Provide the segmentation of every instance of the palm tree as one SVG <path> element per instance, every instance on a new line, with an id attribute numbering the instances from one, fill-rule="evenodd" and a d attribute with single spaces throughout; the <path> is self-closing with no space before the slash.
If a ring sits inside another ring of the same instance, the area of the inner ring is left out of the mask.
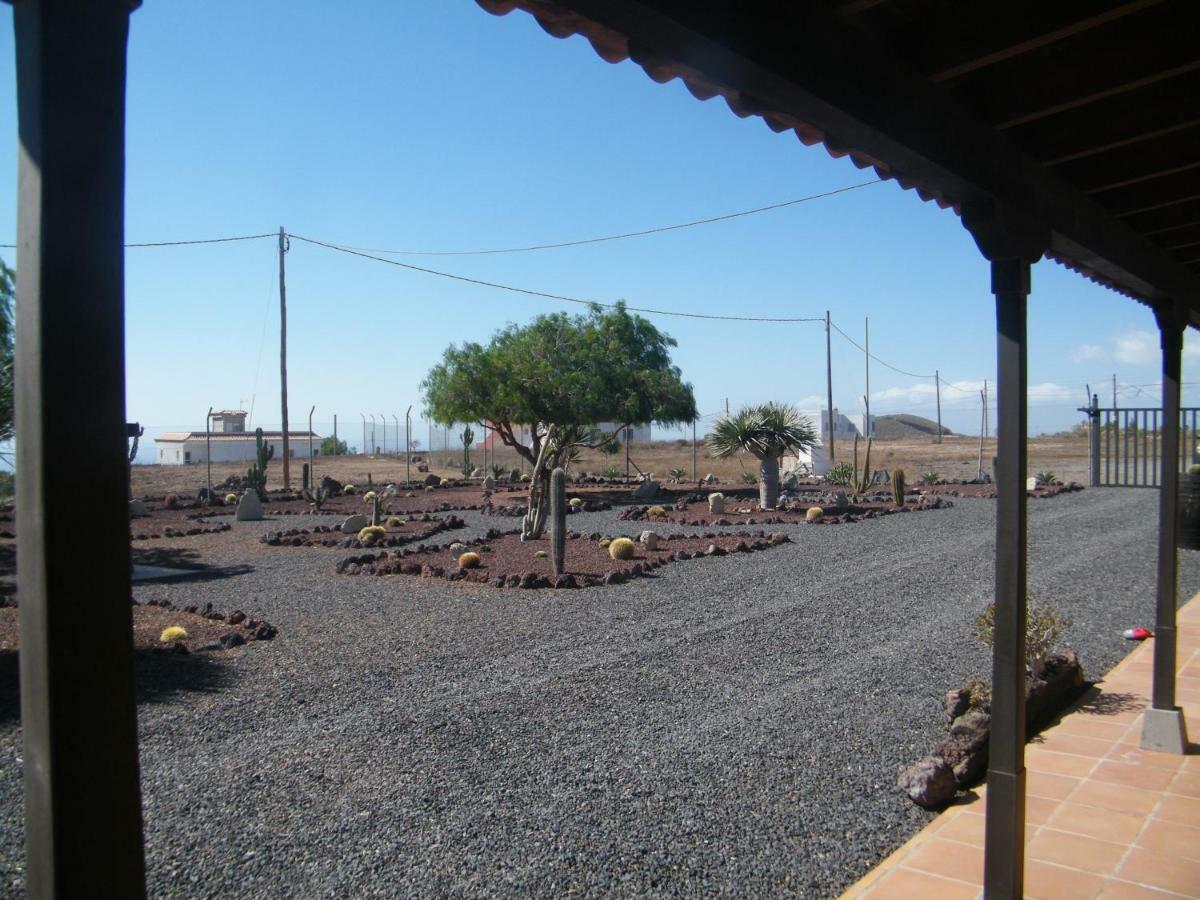
<path id="1" fill-rule="evenodd" d="M 738 453 L 749 453 L 760 461 L 760 505 L 762 509 L 775 509 L 780 490 L 779 472 L 781 459 L 785 452 L 811 449 L 817 439 L 814 423 L 793 407 L 781 404 L 769 403 L 759 406 L 745 407 L 732 416 L 725 416 L 718 420 L 713 431 L 704 440 L 714 458 L 726 458 Z"/>

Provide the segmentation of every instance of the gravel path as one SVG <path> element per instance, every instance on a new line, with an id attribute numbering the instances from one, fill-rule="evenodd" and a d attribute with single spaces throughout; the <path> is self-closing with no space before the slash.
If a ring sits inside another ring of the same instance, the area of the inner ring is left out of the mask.
<path id="1" fill-rule="evenodd" d="M 346 578 L 330 574 L 342 551 L 276 548 L 252 560 L 254 572 L 225 580 L 137 587 L 136 596 L 246 609 L 280 626 L 279 639 L 147 674 L 140 718 L 150 892 L 156 896 L 359 896 L 497 894 L 836 895 L 930 819 L 893 787 L 898 769 L 928 751 L 944 731 L 939 698 L 971 674 L 987 672 L 987 654 L 970 636 L 970 624 L 991 591 L 994 502 L 960 499 L 954 508 L 838 526 L 788 526 L 798 543 L 758 553 L 680 563 L 620 587 L 576 591 L 506 592 L 406 578 Z M 1134 624 L 1152 624 L 1156 493 L 1111 488 L 1030 503 L 1030 589 L 1075 619 L 1068 639 L 1094 678 L 1129 651 L 1120 631 Z M 0 715 L 0 893 L 21 893 L 19 728 Z M 575 528 L 621 533 L 637 527 L 606 511 L 571 520 Z M 1182 553 L 1182 597 L 1200 590 L 1200 554 Z M 232 552 L 230 535 L 210 535 L 185 542 L 218 555 Z M 469 536 L 497 522 L 468 514 Z M 242 523 L 236 528 L 257 533 L 278 525 Z"/>

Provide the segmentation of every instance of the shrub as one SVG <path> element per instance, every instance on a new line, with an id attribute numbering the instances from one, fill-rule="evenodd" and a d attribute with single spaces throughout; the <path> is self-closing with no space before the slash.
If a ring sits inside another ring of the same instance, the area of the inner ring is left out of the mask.
<path id="1" fill-rule="evenodd" d="M 1051 471 L 1043 471 L 1045 472 L 1036 473 L 1035 477 L 1038 483 L 1047 485 L 1055 483 L 1057 479 L 1057 477 L 1055 473 Z"/>
<path id="2" fill-rule="evenodd" d="M 610 538 L 605 537 L 600 539 L 598 543 L 599 547 L 605 548 L 610 546 L 612 542 Z"/>
<path id="3" fill-rule="evenodd" d="M 661 506 L 656 505 L 649 508 L 646 514 L 648 517 L 659 518 L 665 518 L 667 514 L 665 509 Z"/>
<path id="4" fill-rule="evenodd" d="M 234 493 L 230 493 L 225 496 L 225 500 L 226 504 L 236 504 L 238 501 L 238 496 Z"/>
<path id="5" fill-rule="evenodd" d="M 383 527 L 375 525 L 369 525 L 360 530 L 357 537 L 360 543 L 367 544 L 374 543 L 386 536 L 386 532 Z"/>
<path id="6" fill-rule="evenodd" d="M 356 491 L 355 486 L 351 484 L 346 484 L 343 488 L 343 495 L 354 495 Z"/>
<path id="7" fill-rule="evenodd" d="M 831 467 L 827 472 L 824 480 L 828 483 L 841 486 L 846 486 L 850 484 L 856 474 L 854 465 L 848 462 L 844 462 Z"/>
<path id="8" fill-rule="evenodd" d="M 385 525 L 388 528 L 396 528 L 404 525 L 408 521 L 404 518 L 395 516 L 391 516 L 387 518 Z"/>
<path id="9" fill-rule="evenodd" d="M 668 470 L 668 476 L 676 482 L 683 480 L 686 476 L 686 471 L 682 468 L 676 467 Z"/>
<path id="10" fill-rule="evenodd" d="M 606 478 L 617 478 L 621 476 L 621 471 L 615 466 L 608 466 L 602 470 L 602 475 Z"/>
<path id="11" fill-rule="evenodd" d="M 448 549 L 449 549 L 451 553 L 460 553 L 466 551 L 466 545 L 461 542 L 456 541 L 450 544 Z"/>
<path id="12" fill-rule="evenodd" d="M 610 557 L 615 560 L 628 560 L 633 558 L 635 550 L 635 544 L 631 539 L 622 537 L 614 540 L 610 543 L 609 548 Z"/>
<path id="13" fill-rule="evenodd" d="M 939 473 L 935 471 L 928 471 L 923 473 L 921 477 L 923 483 L 932 484 L 936 482 L 939 477 Z"/>
<path id="14" fill-rule="evenodd" d="M 363 503 L 370 503 L 375 500 L 377 495 L 374 491 L 367 491 L 362 495 Z"/>
<path id="15" fill-rule="evenodd" d="M 990 685 L 978 675 L 972 675 L 964 685 L 963 690 L 967 696 L 969 707 L 985 710 L 991 707 L 991 694 Z"/>
<path id="16" fill-rule="evenodd" d="M 160 642 L 165 643 L 172 643 L 189 637 L 187 632 L 182 626 L 169 626 L 163 630 L 160 636 Z"/>
<path id="17" fill-rule="evenodd" d="M 1027 597 L 1027 615 L 1025 641 L 1025 653 L 1028 669 L 1034 676 L 1040 676 L 1047 656 L 1054 650 L 1060 637 L 1072 624 L 1071 620 L 1063 616 L 1053 604 Z M 994 639 L 995 613 L 995 602 L 991 601 L 975 620 L 975 636 L 985 645 L 991 647 Z"/>
<path id="18" fill-rule="evenodd" d="M 459 556 L 457 562 L 459 567 L 465 569 L 471 569 L 478 568 L 481 563 L 480 556 L 474 552 L 465 552 Z"/>
<path id="19" fill-rule="evenodd" d="M 818 506 L 813 506 L 808 509 L 805 515 L 806 521 L 811 522 L 819 521 L 824 516 L 824 510 Z"/>
<path id="20" fill-rule="evenodd" d="M 749 472 L 742 472 L 739 476 L 739 482 L 747 484 L 752 484 L 757 482 L 756 476 Z"/>

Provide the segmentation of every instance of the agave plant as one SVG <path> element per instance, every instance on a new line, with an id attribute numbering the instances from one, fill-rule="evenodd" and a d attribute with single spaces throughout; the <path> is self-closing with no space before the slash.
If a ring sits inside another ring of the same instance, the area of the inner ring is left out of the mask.
<path id="1" fill-rule="evenodd" d="M 780 491 L 780 462 L 785 452 L 811 449 L 817 439 L 814 423 L 793 407 L 781 404 L 769 403 L 759 406 L 745 407 L 732 416 L 723 417 L 717 421 L 713 431 L 704 439 L 713 458 L 727 458 L 739 453 L 747 453 L 760 461 L 760 505 L 762 509 L 775 509 Z"/>

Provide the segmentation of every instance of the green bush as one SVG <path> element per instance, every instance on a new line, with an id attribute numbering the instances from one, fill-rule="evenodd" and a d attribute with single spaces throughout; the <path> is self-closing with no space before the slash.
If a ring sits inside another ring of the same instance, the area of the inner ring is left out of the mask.
<path id="1" fill-rule="evenodd" d="M 1052 604 L 1027 597 L 1025 655 L 1029 671 L 1037 677 L 1041 674 L 1046 658 L 1057 646 L 1059 638 L 1073 623 Z M 991 648 L 994 638 L 995 616 L 995 604 L 992 600 L 976 618 L 974 631 L 978 641 Z"/>
<path id="2" fill-rule="evenodd" d="M 832 467 L 826 472 L 825 479 L 826 483 L 842 486 L 846 486 L 850 484 L 856 474 L 853 464 L 848 462 L 843 462 Z"/>

